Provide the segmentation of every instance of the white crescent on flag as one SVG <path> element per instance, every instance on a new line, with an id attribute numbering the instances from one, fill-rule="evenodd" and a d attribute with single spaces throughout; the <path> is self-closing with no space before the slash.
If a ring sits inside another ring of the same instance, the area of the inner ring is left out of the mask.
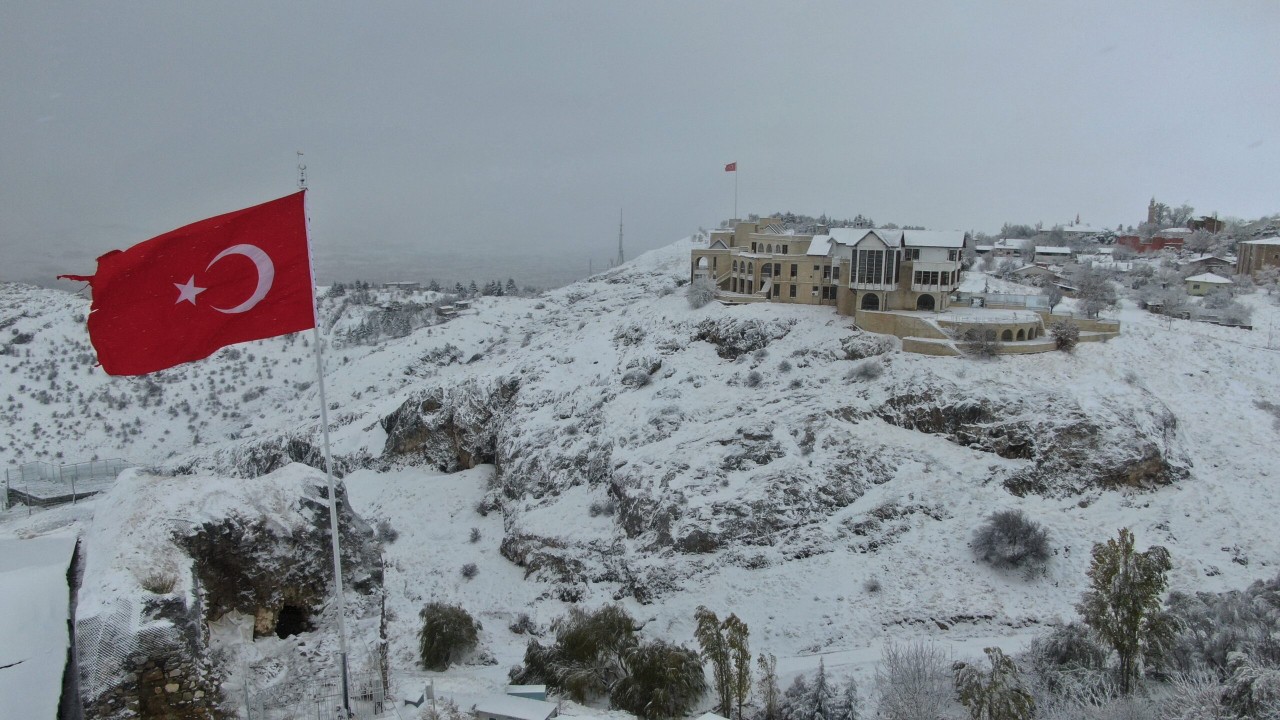
<path id="1" fill-rule="evenodd" d="M 226 314 L 237 314 L 246 312 L 254 307 L 268 294 L 274 281 L 275 271 L 274 265 L 267 253 L 257 246 L 246 244 L 240 244 L 228 248 L 219 253 L 206 268 L 206 272 L 222 259 L 231 255 L 242 255 L 254 263 L 257 273 L 257 284 L 254 291 L 247 300 L 231 308 L 222 308 L 214 307 L 213 309 Z"/>

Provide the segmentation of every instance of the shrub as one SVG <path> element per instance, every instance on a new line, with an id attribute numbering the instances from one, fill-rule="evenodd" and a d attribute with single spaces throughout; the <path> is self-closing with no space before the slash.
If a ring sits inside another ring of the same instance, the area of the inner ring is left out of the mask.
<path id="1" fill-rule="evenodd" d="M 521 613 L 518 617 L 516 621 L 509 626 L 509 630 L 514 634 L 529 634 L 534 635 L 539 634 L 538 628 L 527 613 Z"/>
<path id="2" fill-rule="evenodd" d="M 176 574 L 160 571 L 156 571 L 143 578 L 140 583 L 141 587 L 151 593 L 159 595 L 165 595 L 171 593 L 176 586 L 178 578 Z"/>
<path id="3" fill-rule="evenodd" d="M 375 538 L 378 542 L 386 544 L 392 544 L 399 538 L 399 533 L 391 524 L 388 519 L 380 519 L 375 526 Z"/>
<path id="4" fill-rule="evenodd" d="M 592 612 L 579 607 L 571 607 L 568 614 L 556 620 L 551 626 L 556 634 L 555 643 L 548 648 L 535 641 L 530 641 L 525 651 L 524 666 L 513 680 L 516 684 L 531 683 L 545 683 L 549 689 L 565 694 L 578 703 L 607 695 L 625 671 L 624 655 L 638 644 L 634 621 L 624 608 L 616 605 L 605 605 Z"/>
<path id="5" fill-rule="evenodd" d="M 462 576 L 468 580 L 478 576 L 478 566 L 474 563 L 467 563 L 462 566 L 461 571 Z"/>
<path id="6" fill-rule="evenodd" d="M 419 649 L 423 668 L 434 671 L 444 671 L 453 663 L 474 649 L 478 643 L 478 633 L 480 626 L 462 607 L 440 603 L 430 603 L 424 607 L 420 613 L 423 624 L 419 634 Z"/>
<path id="7" fill-rule="evenodd" d="M 846 377 L 850 380 L 855 380 L 866 381 L 873 380 L 879 377 L 883 374 L 883 365 L 878 359 L 867 359 L 855 365 L 849 372 Z"/>
<path id="8" fill-rule="evenodd" d="M 976 531 L 973 540 L 973 548 L 979 558 L 999 568 L 1019 568 L 1030 571 L 1042 566 L 1048 561 L 1050 554 L 1047 532 L 1037 523 L 1027 518 L 1020 510 L 1009 510 L 995 513 Z"/>
<path id="9" fill-rule="evenodd" d="M 703 278 L 699 278 L 690 283 L 686 291 L 688 301 L 691 308 L 696 309 L 702 308 L 714 300 L 716 292 L 716 287 L 710 280 Z"/>
<path id="10" fill-rule="evenodd" d="M 1033 668 L 1042 674 L 1054 671 L 1099 671 L 1104 669 L 1108 651 L 1095 641 L 1087 627 L 1075 621 L 1055 628 L 1045 635 L 1034 638 L 1029 649 L 1029 654 Z"/>
<path id="11" fill-rule="evenodd" d="M 638 369 L 627 372 L 622 379 L 622 385 L 633 388 L 640 388 L 648 385 L 651 381 L 651 375 L 647 372 L 641 369 Z"/>
<path id="12" fill-rule="evenodd" d="M 792 371 L 792 366 L 790 362 L 784 359 L 779 363 L 778 367 L 778 371 L 782 373 L 786 373 Z"/>
<path id="13" fill-rule="evenodd" d="M 708 689 L 701 658 L 696 651 L 659 641 L 654 641 L 641 644 L 626 651 L 623 660 L 625 673 L 614 686 L 609 696 L 613 707 L 630 712 L 645 720 L 654 720 L 686 716 Z"/>
<path id="14" fill-rule="evenodd" d="M 1066 352 L 1072 352 L 1079 342 L 1079 338 L 1080 332 L 1078 326 L 1068 320 L 1060 319 L 1052 323 L 1050 329 L 1050 333 L 1055 342 L 1055 345 L 1058 350 Z"/>
<path id="15" fill-rule="evenodd" d="M 754 371 L 749 372 L 746 378 L 745 384 L 750 388 L 756 388 L 762 383 L 763 377 L 761 373 L 753 370 Z"/>
<path id="16" fill-rule="evenodd" d="M 474 527 L 470 529 L 469 538 L 469 542 L 473 544 L 478 542 L 481 538 L 481 534 L 478 528 Z"/>
<path id="17" fill-rule="evenodd" d="M 953 336 L 959 350 L 967 356 L 982 359 L 990 359 L 999 354 L 1000 345 L 996 338 L 995 330 L 970 327 L 956 333 Z"/>
<path id="18" fill-rule="evenodd" d="M 863 587 L 866 592 L 874 594 L 880 592 L 882 589 L 882 582 L 876 577 L 871 577 L 864 582 Z"/>

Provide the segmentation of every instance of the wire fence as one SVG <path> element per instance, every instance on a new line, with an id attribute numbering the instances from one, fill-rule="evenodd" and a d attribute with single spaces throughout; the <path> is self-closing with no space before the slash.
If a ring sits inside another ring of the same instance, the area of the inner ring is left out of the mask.
<path id="1" fill-rule="evenodd" d="M 32 507 L 44 507 L 67 503 L 102 492 L 111 486 L 121 471 L 134 465 L 124 459 L 115 458 L 59 465 L 43 462 L 32 462 L 21 465 L 14 469 L 6 469 L 3 492 L 0 496 L 0 508 L 7 509 L 14 503 L 20 503 Z"/>
<path id="2" fill-rule="evenodd" d="M 377 669 L 351 673 L 348 677 L 350 715 L 344 710 L 341 683 L 335 666 L 333 672 L 319 678 L 283 682 L 261 689 L 245 686 L 246 715 L 249 720 L 372 720 L 380 718 L 395 718 L 399 715 L 387 694 L 386 679 Z"/>

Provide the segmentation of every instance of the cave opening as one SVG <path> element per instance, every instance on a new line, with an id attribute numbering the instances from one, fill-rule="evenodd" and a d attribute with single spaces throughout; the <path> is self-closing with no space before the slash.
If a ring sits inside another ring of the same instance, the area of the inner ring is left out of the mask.
<path id="1" fill-rule="evenodd" d="M 305 632 L 309 632 L 315 629 L 308 610 L 297 606 L 287 604 L 282 606 L 277 616 L 276 635 L 282 639 Z"/>

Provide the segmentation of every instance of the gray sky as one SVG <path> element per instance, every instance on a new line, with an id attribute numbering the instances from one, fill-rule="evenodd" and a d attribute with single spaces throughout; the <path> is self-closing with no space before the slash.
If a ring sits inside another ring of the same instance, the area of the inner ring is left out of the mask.
<path id="1" fill-rule="evenodd" d="M 630 254 L 670 242 L 732 214 L 733 178 L 722 165 L 738 161 L 741 213 L 793 210 L 953 229 L 997 230 L 1002 222 L 1138 223 L 1149 198 L 1245 218 L 1280 211 L 1280 2 L 687 2 L 138 3 L 5 2 L 0 14 L 0 280 L 29 279 L 59 271 L 92 272 L 95 257 L 197 219 L 284 195 L 295 188 L 295 149 L 305 151 L 320 277 L 506 277 L 539 284 L 568 281 L 613 255 L 619 208 L 625 209 Z"/>

